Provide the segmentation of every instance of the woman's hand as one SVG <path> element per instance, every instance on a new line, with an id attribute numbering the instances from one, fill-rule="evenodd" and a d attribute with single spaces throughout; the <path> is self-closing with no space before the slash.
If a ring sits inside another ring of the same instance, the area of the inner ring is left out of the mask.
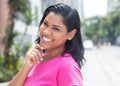
<path id="1" fill-rule="evenodd" d="M 35 48 L 31 48 L 27 53 L 26 56 L 25 65 L 26 65 L 30 68 L 32 68 L 34 65 L 43 60 L 42 54 L 42 50 L 45 49 L 38 44 L 33 47 Z"/>
<path id="2" fill-rule="evenodd" d="M 42 50 L 45 48 L 41 47 L 38 43 L 36 46 L 35 44 L 35 47 L 30 49 L 27 53 L 26 56 L 25 63 L 21 69 L 17 74 L 8 84 L 8 86 L 23 86 L 23 85 L 30 70 L 35 64 L 41 61 L 42 61 Z"/>

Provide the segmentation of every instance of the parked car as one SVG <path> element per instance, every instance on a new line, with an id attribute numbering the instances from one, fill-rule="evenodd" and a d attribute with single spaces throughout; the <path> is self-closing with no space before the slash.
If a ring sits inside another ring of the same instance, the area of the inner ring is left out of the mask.
<path id="1" fill-rule="evenodd" d="M 84 48 L 87 49 L 92 49 L 94 46 L 93 42 L 90 40 L 84 40 L 83 43 Z"/>

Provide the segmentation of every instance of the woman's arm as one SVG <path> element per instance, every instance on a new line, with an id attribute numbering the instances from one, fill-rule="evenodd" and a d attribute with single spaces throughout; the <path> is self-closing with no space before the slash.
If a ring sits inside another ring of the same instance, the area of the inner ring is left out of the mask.
<path id="1" fill-rule="evenodd" d="M 35 47 L 30 49 L 27 53 L 26 56 L 25 63 L 21 69 L 13 79 L 9 82 L 8 86 L 23 86 L 27 76 L 32 67 L 37 63 L 42 60 L 41 50 L 43 49 L 40 45 L 36 45 Z"/>
<path id="2" fill-rule="evenodd" d="M 25 80 L 30 69 L 25 65 L 24 65 L 14 78 L 9 82 L 8 86 L 23 86 Z"/>

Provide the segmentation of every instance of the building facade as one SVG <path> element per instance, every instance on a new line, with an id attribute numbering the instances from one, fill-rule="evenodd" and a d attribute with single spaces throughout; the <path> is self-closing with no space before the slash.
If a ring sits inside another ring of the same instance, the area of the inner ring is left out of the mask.
<path id="1" fill-rule="evenodd" d="M 84 18 L 83 4 L 83 0 L 43 0 L 41 1 L 42 9 L 42 13 L 45 9 L 46 8 L 51 5 L 58 3 L 63 3 L 67 4 L 73 8 L 77 9 L 77 10 L 79 13 L 81 20 L 85 19 Z"/>
<path id="2" fill-rule="evenodd" d="M 108 12 L 114 11 L 117 7 L 120 7 L 120 0 L 108 0 Z"/>

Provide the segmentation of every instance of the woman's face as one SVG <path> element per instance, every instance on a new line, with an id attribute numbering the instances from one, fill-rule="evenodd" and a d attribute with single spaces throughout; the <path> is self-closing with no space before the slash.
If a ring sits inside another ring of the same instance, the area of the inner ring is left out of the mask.
<path id="1" fill-rule="evenodd" d="M 69 35 L 69 33 L 67 33 L 67 29 L 65 25 L 64 25 L 62 21 L 63 21 L 63 17 L 61 15 L 57 14 L 53 13 L 55 12 L 50 12 L 46 17 L 40 27 L 40 45 L 41 45 L 46 49 L 64 49 L 64 46 L 67 39 L 68 41 Z"/>

